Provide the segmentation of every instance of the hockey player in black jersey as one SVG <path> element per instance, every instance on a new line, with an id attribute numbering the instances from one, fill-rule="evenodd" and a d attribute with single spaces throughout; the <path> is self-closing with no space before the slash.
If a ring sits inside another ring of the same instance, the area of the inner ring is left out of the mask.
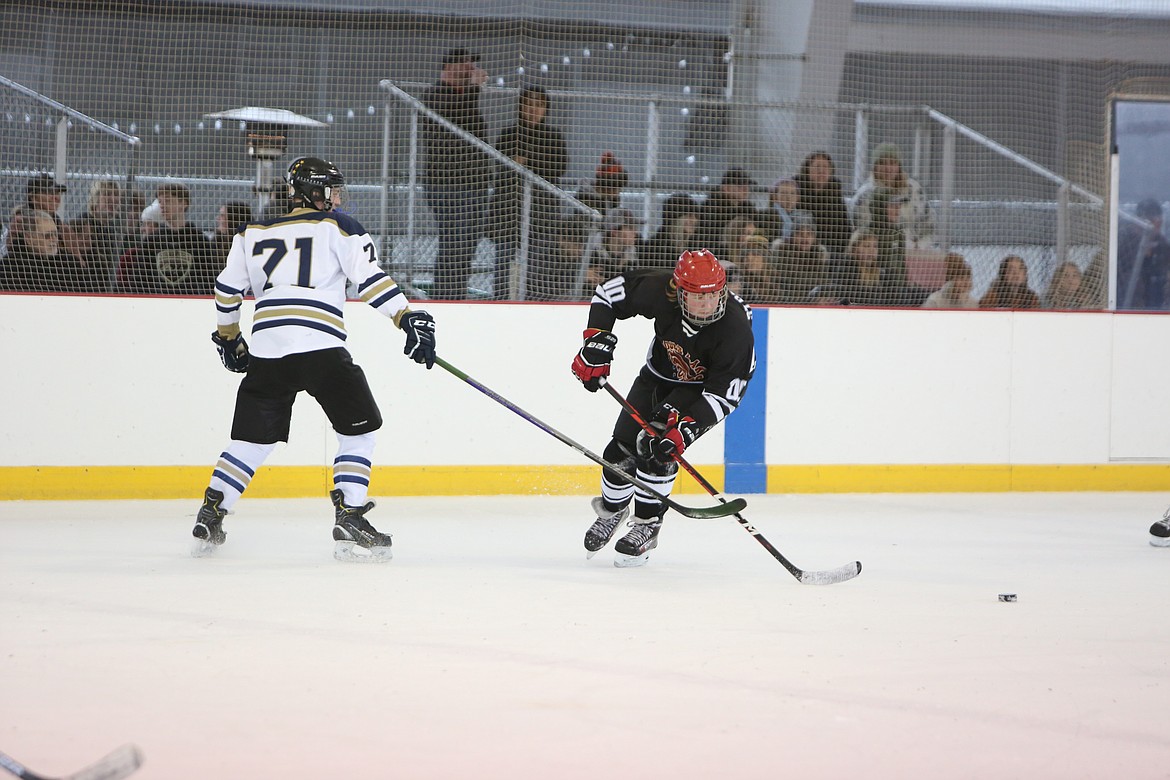
<path id="1" fill-rule="evenodd" d="M 726 272 L 715 255 L 705 249 L 683 252 L 673 270 L 643 269 L 626 272 L 598 285 L 592 299 L 584 341 L 571 367 L 588 392 L 596 392 L 608 374 L 618 340 L 612 329 L 617 321 L 640 315 L 654 321 L 655 337 L 644 365 L 629 392 L 628 400 L 658 433 L 649 436 L 627 412 L 620 413 L 603 457 L 658 489 L 658 495 L 649 495 L 609 468 L 602 471 L 601 496 L 591 500 L 597 518 L 583 538 L 588 558 L 607 545 L 634 505 L 630 529 L 615 545 L 615 566 L 643 566 L 650 550 L 655 549 L 665 507 L 658 497 L 669 496 L 678 467 L 675 457 L 736 409 L 756 368 L 750 307 L 726 289 Z"/>
<path id="2" fill-rule="evenodd" d="M 217 328 L 211 336 L 226 368 L 245 375 L 238 389 L 230 442 L 215 467 L 193 530 L 195 556 L 206 555 L 226 540 L 222 521 L 278 442 L 288 440 L 293 402 L 301 390 L 309 393 L 324 410 L 337 435 L 338 449 L 333 468 L 334 554 L 339 559 L 390 559 L 391 537 L 375 529 L 364 516 L 375 504 L 367 500 L 375 433 L 383 421 L 364 374 L 345 347 L 344 305 L 348 280 L 355 283 L 358 296 L 406 333 L 405 355 L 431 369 L 435 361 L 435 322 L 426 311 L 410 311 L 406 297 L 394 281 L 378 266 L 374 241 L 354 218 L 332 209 L 340 203 L 345 179 L 333 164 L 316 157 L 303 157 L 290 164 L 287 179 L 292 208 L 287 214 L 240 226 L 215 285 Z M 251 289 L 256 299 L 250 348 L 239 328 L 244 294 Z"/>

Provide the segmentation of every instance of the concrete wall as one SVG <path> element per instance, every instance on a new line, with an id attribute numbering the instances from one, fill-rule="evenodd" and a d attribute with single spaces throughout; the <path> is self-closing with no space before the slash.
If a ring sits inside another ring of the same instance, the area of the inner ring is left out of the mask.
<path id="1" fill-rule="evenodd" d="M 757 310 L 756 326 L 767 339 L 766 375 L 752 384 L 736 427 L 724 426 L 698 443 L 687 455 L 716 482 L 762 432 L 767 483 L 739 482 L 735 491 L 870 490 L 1170 489 L 1170 417 L 1165 410 L 1165 388 L 1170 387 L 1170 317 L 1154 315 L 973 312 L 774 308 Z M 204 300 L 1 295 L 0 362 L 6 369 L 0 417 L 0 498 L 195 496 L 201 491 L 214 460 L 227 442 L 237 377 L 223 370 L 208 339 L 215 319 L 211 303 Z M 362 303 L 349 303 L 350 349 L 367 372 L 387 422 L 380 434 L 373 493 L 588 493 L 596 490 L 597 470 L 585 457 L 439 368 L 428 372 L 402 357 L 402 333 Z M 607 396 L 584 393 L 568 371 L 587 314 L 583 305 L 433 304 L 441 355 L 474 378 L 595 452 L 603 449 L 618 408 Z M 252 484 L 255 495 L 304 495 L 324 488 L 335 445 L 327 421 L 309 398 L 302 397 L 295 410 L 291 441 L 271 457 L 269 475 Z M 639 368 L 651 335 L 648 321 L 619 322 L 615 382 L 624 389 Z"/>

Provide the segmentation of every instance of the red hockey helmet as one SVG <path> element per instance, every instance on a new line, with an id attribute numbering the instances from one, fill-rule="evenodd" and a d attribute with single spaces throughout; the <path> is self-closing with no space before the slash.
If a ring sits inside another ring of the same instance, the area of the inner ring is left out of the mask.
<path id="1" fill-rule="evenodd" d="M 708 325 L 720 319 L 725 312 L 727 296 L 726 281 L 726 271 L 713 253 L 706 249 L 684 251 L 678 258 L 673 276 L 683 317 L 696 326 Z"/>

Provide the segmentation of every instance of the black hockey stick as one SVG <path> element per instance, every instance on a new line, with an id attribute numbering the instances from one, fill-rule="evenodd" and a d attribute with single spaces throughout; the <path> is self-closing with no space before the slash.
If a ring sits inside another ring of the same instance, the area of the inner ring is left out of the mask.
<path id="1" fill-rule="evenodd" d="M 860 562 L 856 561 L 832 570 L 816 571 L 806 571 L 794 565 L 763 536 L 737 509 L 733 514 L 742 527 L 747 531 L 778 561 L 800 582 L 804 584 L 823 585 L 839 583 L 856 577 L 860 572 L 862 567 Z M 658 435 L 648 424 L 622 394 L 602 377 L 601 384 L 606 390 L 649 435 Z M 673 459 L 688 472 L 708 493 L 722 502 L 726 502 L 716 489 L 688 462 L 680 455 L 676 454 Z"/>
<path id="2" fill-rule="evenodd" d="M 506 399 L 441 358 L 436 356 L 435 363 L 494 400 L 600 465 L 616 473 L 648 493 L 657 494 L 653 488 L 636 477 L 625 472 L 618 466 L 605 460 L 583 446 Z M 664 497 L 663 503 L 682 515 L 695 518 L 710 518 L 726 516 L 738 511 L 746 506 L 746 501 L 740 497 L 730 502 L 720 499 L 722 506 L 702 507 L 698 508 L 681 505 Z"/>
<path id="3" fill-rule="evenodd" d="M 129 776 L 141 766 L 143 759 L 141 751 L 134 745 L 124 745 L 93 764 L 69 775 L 58 778 L 53 778 L 35 773 L 7 755 L 0 753 L 0 766 L 17 777 L 29 780 L 120 780 Z"/>

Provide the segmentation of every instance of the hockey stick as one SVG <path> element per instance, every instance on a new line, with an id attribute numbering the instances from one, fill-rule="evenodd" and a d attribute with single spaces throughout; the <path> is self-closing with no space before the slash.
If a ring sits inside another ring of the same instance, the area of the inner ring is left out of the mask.
<path id="1" fill-rule="evenodd" d="M 657 494 L 653 488 L 636 477 L 628 474 L 618 466 L 605 460 L 583 446 L 506 399 L 441 358 L 436 356 L 436 364 L 494 400 L 600 465 L 616 473 L 648 493 Z M 738 511 L 746 506 L 746 501 L 740 497 L 728 503 L 721 498 L 722 506 L 701 507 L 697 508 L 681 505 L 664 497 L 662 502 L 684 516 L 696 518 L 710 518 L 726 516 Z"/>
<path id="2" fill-rule="evenodd" d="M 858 560 L 835 569 L 820 571 L 811 571 L 803 570 L 793 564 L 764 537 L 737 509 L 733 514 L 743 528 L 747 531 L 802 584 L 823 585 L 839 583 L 856 577 L 861 571 L 862 565 Z M 658 435 L 620 392 L 613 388 L 603 377 L 600 382 L 606 390 L 649 435 Z M 681 466 L 711 495 L 720 501 L 726 503 L 725 499 L 718 492 L 695 468 L 680 455 L 674 454 L 674 460 Z"/>
<path id="3" fill-rule="evenodd" d="M 58 778 L 53 778 L 35 773 L 7 755 L 0 753 L 0 766 L 17 777 L 29 780 L 120 780 L 129 776 L 141 766 L 143 759 L 141 751 L 135 745 L 124 745 L 93 764 L 72 774 Z"/>

